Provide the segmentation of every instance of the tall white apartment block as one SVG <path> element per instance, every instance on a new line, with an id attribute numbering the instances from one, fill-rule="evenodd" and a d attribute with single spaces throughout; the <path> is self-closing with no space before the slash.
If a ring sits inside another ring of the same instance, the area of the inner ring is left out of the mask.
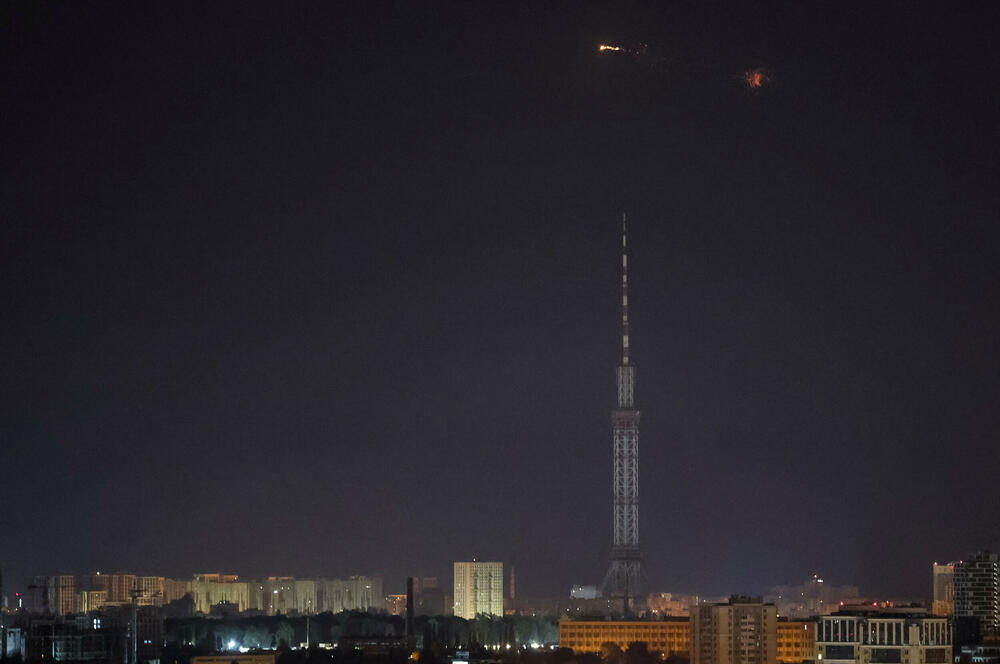
<path id="1" fill-rule="evenodd" d="M 503 616 L 503 562 L 481 562 L 454 562 L 454 615 L 470 620 L 481 614 Z"/>

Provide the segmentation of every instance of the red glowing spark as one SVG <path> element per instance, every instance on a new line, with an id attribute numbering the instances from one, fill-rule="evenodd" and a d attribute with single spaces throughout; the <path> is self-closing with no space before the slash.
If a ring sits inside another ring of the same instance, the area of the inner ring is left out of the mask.
<path id="1" fill-rule="evenodd" d="M 749 70 L 744 73 L 744 80 L 747 86 L 752 89 L 757 89 L 762 87 L 769 79 L 769 77 L 765 71 L 759 68 L 757 69 Z"/>

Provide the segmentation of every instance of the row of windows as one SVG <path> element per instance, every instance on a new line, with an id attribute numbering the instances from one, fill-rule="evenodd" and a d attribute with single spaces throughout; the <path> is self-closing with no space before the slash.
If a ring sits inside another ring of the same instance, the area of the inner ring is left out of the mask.
<path id="1" fill-rule="evenodd" d="M 620 630 L 628 629 L 649 630 L 688 631 L 688 622 L 682 622 L 672 623 L 666 622 L 667 623 L 638 625 L 632 624 L 596 624 L 592 625 L 584 624 L 561 625 L 561 629 L 572 630 L 607 630 L 611 629 Z"/>
<path id="2" fill-rule="evenodd" d="M 598 650 L 605 641 L 565 641 L 560 644 L 564 647 Z M 651 649 L 659 649 L 668 652 L 688 652 L 675 647 L 675 644 L 664 642 L 650 642 L 646 645 Z"/>

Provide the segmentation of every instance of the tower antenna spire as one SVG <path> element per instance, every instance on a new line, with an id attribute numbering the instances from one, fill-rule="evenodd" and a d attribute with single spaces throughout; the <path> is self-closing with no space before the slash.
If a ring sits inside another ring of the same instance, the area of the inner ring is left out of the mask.
<path id="1" fill-rule="evenodd" d="M 622 324 L 622 365 L 629 365 L 629 330 L 628 307 L 628 275 L 627 252 L 627 242 L 626 213 L 623 211 L 622 218 Z"/>

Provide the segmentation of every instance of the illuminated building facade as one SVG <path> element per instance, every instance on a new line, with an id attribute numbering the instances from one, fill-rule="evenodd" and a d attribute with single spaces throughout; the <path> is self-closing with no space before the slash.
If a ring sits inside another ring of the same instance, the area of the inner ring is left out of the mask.
<path id="1" fill-rule="evenodd" d="M 650 652 L 659 655 L 664 658 L 671 655 L 687 655 L 691 647 L 691 636 L 689 620 L 680 618 L 660 621 L 583 621 L 559 620 L 559 646 L 572 649 L 576 654 L 600 652 L 602 644 L 609 642 L 615 643 L 623 650 L 627 649 L 628 645 L 635 642 L 645 642 Z"/>
<path id="2" fill-rule="evenodd" d="M 136 585 L 136 575 L 128 573 L 116 573 L 104 575 L 96 575 L 102 578 L 108 593 L 108 604 L 115 605 L 131 604 L 132 598 L 131 594 Z"/>
<path id="3" fill-rule="evenodd" d="M 268 615 L 287 615 L 297 611 L 295 578 L 288 576 L 272 576 L 253 585 L 258 592 L 250 600 L 251 607 L 259 609 Z"/>
<path id="4" fill-rule="evenodd" d="M 74 612 L 76 604 L 75 589 L 75 577 L 71 575 L 57 575 L 48 577 L 48 601 L 51 612 L 56 616 L 65 616 Z"/>
<path id="5" fill-rule="evenodd" d="M 75 577 L 71 575 L 53 575 L 51 576 L 35 576 L 29 585 L 26 597 L 25 609 L 30 613 L 60 617 L 74 613 L 77 605 Z"/>
<path id="6" fill-rule="evenodd" d="M 80 613 L 87 613 L 93 611 L 100 611 L 105 607 L 107 600 L 107 590 L 83 590 L 77 593 L 77 605 L 76 610 Z"/>
<path id="7" fill-rule="evenodd" d="M 954 614 L 956 619 L 973 620 L 977 625 L 980 636 L 1000 634 L 1000 559 L 997 554 L 986 551 L 978 553 L 970 558 L 957 563 L 954 568 Z"/>
<path id="8" fill-rule="evenodd" d="M 923 608 L 884 608 L 865 605 L 845 606 L 842 610 L 820 617 L 817 624 L 816 646 L 817 660 L 832 664 L 945 664 L 951 661 L 952 645 L 952 628 L 948 618 L 928 616 Z"/>
<path id="9" fill-rule="evenodd" d="M 75 588 L 75 577 L 71 575 L 58 575 L 50 578 L 50 605 L 55 616 L 63 616 L 73 613 L 76 605 Z"/>
<path id="10" fill-rule="evenodd" d="M 191 593 L 191 580 L 171 579 L 168 578 L 164 580 L 164 604 L 181 599 L 186 595 Z"/>
<path id="11" fill-rule="evenodd" d="M 165 578 L 156 576 L 137 576 L 135 582 L 135 589 L 137 593 L 137 604 L 140 606 L 161 606 L 164 604 L 165 592 Z"/>
<path id="12" fill-rule="evenodd" d="M 691 609 L 691 664 L 777 664 L 777 614 L 775 605 L 763 603 L 761 598 L 734 596 L 726 603 L 700 605 Z"/>
<path id="13" fill-rule="evenodd" d="M 406 594 L 390 594 L 385 597 L 385 610 L 391 615 L 405 615 L 407 598 Z"/>
<path id="14" fill-rule="evenodd" d="M 190 591 L 193 597 L 195 611 L 206 615 L 210 614 L 212 607 L 221 603 L 234 604 L 240 612 L 249 609 L 249 590 L 248 583 L 239 581 L 237 575 L 205 574 L 198 574 L 190 583 Z"/>
<path id="15" fill-rule="evenodd" d="M 604 580 L 604 592 L 612 598 L 623 598 L 623 613 L 629 614 L 629 598 L 639 595 L 641 576 L 641 553 L 639 541 L 639 492 L 638 451 L 640 412 L 635 409 L 635 388 L 636 370 L 634 365 L 630 364 L 628 282 L 628 261 L 626 219 L 623 213 L 622 222 L 622 265 L 622 357 L 616 373 L 617 385 L 617 407 L 612 413 L 613 442 L 612 453 L 612 537 L 611 562 Z"/>
<path id="16" fill-rule="evenodd" d="M 779 620 L 776 625 L 776 642 L 777 660 L 779 664 L 798 664 L 815 661 L 816 653 L 816 621 L 812 620 L 793 621 L 789 620 Z"/>
<path id="17" fill-rule="evenodd" d="M 454 615 L 467 619 L 472 619 L 481 614 L 499 616 L 503 616 L 503 562 L 478 562 L 454 562 Z"/>
<path id="18" fill-rule="evenodd" d="M 275 664 L 276 658 L 276 654 L 250 654 L 240 653 L 235 655 L 230 654 L 219 656 L 199 656 L 190 658 L 191 664 Z"/>
<path id="19" fill-rule="evenodd" d="M 590 585 L 574 585 L 570 591 L 570 597 L 574 599 L 595 599 L 600 597 L 600 591 L 596 586 Z"/>
<path id="20" fill-rule="evenodd" d="M 336 613 L 347 611 L 378 611 L 384 608 L 385 600 L 382 577 L 357 575 L 346 579 L 320 580 L 316 581 L 316 602 L 319 612 L 328 612 Z"/>
<path id="21" fill-rule="evenodd" d="M 932 614 L 939 616 L 952 616 L 954 612 L 954 568 L 956 563 L 952 562 L 941 564 L 934 562 L 933 567 L 933 595 Z"/>
<path id="22" fill-rule="evenodd" d="M 672 593 L 655 593 L 649 595 L 646 600 L 646 606 L 650 613 L 657 617 L 688 617 L 690 614 L 690 607 L 700 603 L 700 597 L 693 595 L 680 595 Z"/>
<path id="23" fill-rule="evenodd" d="M 316 595 L 317 587 L 316 581 L 312 579 L 295 579 L 294 584 L 295 610 L 301 614 L 312 614 L 316 613 L 317 601 Z"/>

